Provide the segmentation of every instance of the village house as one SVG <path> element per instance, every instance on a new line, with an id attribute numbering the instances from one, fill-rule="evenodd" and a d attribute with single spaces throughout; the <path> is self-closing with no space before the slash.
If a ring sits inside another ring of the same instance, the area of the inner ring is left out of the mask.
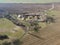
<path id="1" fill-rule="evenodd" d="M 45 14 L 39 12 L 37 13 L 33 13 L 23 14 L 19 14 L 18 17 L 19 18 L 22 20 L 26 20 L 27 21 L 31 20 L 36 21 L 44 21 L 46 18 Z"/>

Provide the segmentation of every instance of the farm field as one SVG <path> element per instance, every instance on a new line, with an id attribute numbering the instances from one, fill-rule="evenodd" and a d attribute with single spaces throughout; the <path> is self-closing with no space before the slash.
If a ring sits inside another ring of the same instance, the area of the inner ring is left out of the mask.
<path id="1" fill-rule="evenodd" d="M 39 32 L 37 33 L 37 32 L 34 32 L 32 33 L 34 35 L 26 34 L 26 36 L 22 40 L 23 41 L 23 44 L 22 45 L 60 45 L 60 11 L 53 11 L 53 14 L 55 14 L 54 18 L 55 16 L 56 22 L 52 24 L 49 24 L 48 26 L 40 30 L 39 30 Z M 37 37 L 39 37 L 38 39 Z M 32 36 L 35 35 L 35 36 Z M 37 37 L 34 37 L 37 36 Z"/>

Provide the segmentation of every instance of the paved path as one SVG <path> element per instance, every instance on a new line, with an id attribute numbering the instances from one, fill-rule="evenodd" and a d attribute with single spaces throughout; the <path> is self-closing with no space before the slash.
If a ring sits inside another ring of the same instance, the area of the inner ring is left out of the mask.
<path id="1" fill-rule="evenodd" d="M 23 44 L 21 45 L 60 45 L 60 16 L 59 19 L 57 15 L 56 17 L 58 18 L 56 23 L 53 24 L 48 26 L 48 27 L 45 28 L 41 30 L 37 33 L 33 33 L 33 34 L 38 36 L 42 38 L 43 39 L 39 39 L 31 35 L 28 35 L 27 33 L 26 37 L 23 38 Z"/>

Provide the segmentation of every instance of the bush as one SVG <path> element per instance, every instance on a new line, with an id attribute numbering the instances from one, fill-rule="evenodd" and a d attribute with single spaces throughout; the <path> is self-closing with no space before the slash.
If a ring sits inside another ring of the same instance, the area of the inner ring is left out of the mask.
<path id="1" fill-rule="evenodd" d="M 12 45 L 11 42 L 5 41 L 1 44 L 4 45 Z"/>
<path id="2" fill-rule="evenodd" d="M 38 32 L 40 28 L 39 24 L 37 23 L 39 22 L 32 22 L 31 25 L 33 27 L 34 31 Z"/>
<path id="3" fill-rule="evenodd" d="M 21 45 L 23 43 L 18 39 L 11 39 L 9 40 L 4 40 L 2 43 L 2 45 Z"/>
<path id="4" fill-rule="evenodd" d="M 15 39 L 15 41 L 14 39 L 12 43 L 15 45 L 21 45 L 21 41 L 19 39 Z"/>
<path id="5" fill-rule="evenodd" d="M 50 23 L 53 22 L 51 23 L 55 22 L 55 21 L 54 17 L 48 16 L 47 15 L 46 22 L 46 23 Z"/>

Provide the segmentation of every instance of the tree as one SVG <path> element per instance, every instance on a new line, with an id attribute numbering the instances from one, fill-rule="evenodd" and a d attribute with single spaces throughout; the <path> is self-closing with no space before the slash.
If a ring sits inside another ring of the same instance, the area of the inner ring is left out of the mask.
<path id="1" fill-rule="evenodd" d="M 19 39 L 15 39 L 15 41 L 14 39 L 12 43 L 15 45 L 21 45 L 22 43 Z"/>
<path id="2" fill-rule="evenodd" d="M 38 32 L 41 27 L 39 26 L 38 22 L 32 22 L 31 25 L 32 26 L 34 31 Z"/>
<path id="3" fill-rule="evenodd" d="M 55 22 L 55 21 L 54 17 L 50 16 L 47 16 L 46 19 L 46 23 L 48 23 L 53 22 L 51 23 Z"/>

